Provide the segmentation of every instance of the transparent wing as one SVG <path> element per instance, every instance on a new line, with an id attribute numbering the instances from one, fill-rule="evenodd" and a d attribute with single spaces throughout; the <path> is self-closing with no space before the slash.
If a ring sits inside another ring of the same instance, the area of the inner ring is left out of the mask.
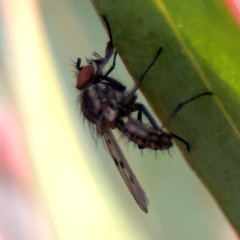
<path id="1" fill-rule="evenodd" d="M 107 132 L 103 134 L 107 147 L 120 173 L 131 193 L 137 203 L 142 210 L 147 213 L 148 211 L 148 200 L 144 191 L 140 185 L 137 179 L 126 160 L 120 148 L 117 143 L 115 138 L 112 133 L 110 129 Z"/>

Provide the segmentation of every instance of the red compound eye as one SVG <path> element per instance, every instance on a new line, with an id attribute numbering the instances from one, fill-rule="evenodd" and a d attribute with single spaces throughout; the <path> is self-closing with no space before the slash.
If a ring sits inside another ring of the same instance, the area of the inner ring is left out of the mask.
<path id="1" fill-rule="evenodd" d="M 90 80 L 94 72 L 94 67 L 89 65 L 90 66 L 86 66 L 81 69 L 78 74 L 77 79 L 77 86 L 75 86 L 79 89 L 82 89 Z"/>

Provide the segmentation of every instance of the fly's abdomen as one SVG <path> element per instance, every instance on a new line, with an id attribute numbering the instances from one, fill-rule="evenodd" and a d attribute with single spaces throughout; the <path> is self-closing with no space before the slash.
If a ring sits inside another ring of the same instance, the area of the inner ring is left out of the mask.
<path id="1" fill-rule="evenodd" d="M 130 140 L 137 144 L 140 149 L 149 148 L 149 149 L 158 150 L 162 150 L 169 149 L 173 144 L 171 135 L 168 134 L 163 131 L 159 131 L 131 117 L 126 116 L 119 119 L 116 124 L 118 129 Z"/>

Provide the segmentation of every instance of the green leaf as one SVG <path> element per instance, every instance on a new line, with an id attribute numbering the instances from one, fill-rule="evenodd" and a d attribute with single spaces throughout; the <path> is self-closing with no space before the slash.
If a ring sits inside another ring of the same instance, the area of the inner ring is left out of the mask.
<path id="1" fill-rule="evenodd" d="M 159 47 L 163 45 L 165 49 L 141 85 L 141 90 L 159 118 L 166 121 L 177 104 L 188 99 L 193 96 L 206 91 L 214 91 L 214 96 L 203 97 L 184 107 L 168 126 L 168 130 L 180 136 L 189 142 L 191 149 L 190 153 L 186 151 L 186 147 L 180 142 L 176 141 L 186 160 L 212 194 L 227 217 L 239 234 L 240 230 L 240 135 L 239 131 L 240 125 L 240 96 L 239 92 L 240 78 L 240 32 L 237 25 L 231 17 L 223 2 L 202 0 L 189 1 L 133 0 L 129 1 L 117 0 L 112 1 L 104 0 L 92 0 L 98 12 L 105 15 L 110 23 L 116 48 L 125 65 L 136 81 L 153 59 Z"/>

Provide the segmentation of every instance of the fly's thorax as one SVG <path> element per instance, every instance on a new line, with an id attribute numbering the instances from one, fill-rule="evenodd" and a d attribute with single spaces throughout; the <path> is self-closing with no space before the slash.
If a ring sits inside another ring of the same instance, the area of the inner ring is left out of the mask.
<path id="1" fill-rule="evenodd" d="M 171 135 L 163 131 L 157 130 L 141 122 L 140 121 L 129 116 L 126 116 L 119 119 L 118 120 L 116 124 L 118 129 L 130 140 L 136 143 L 140 149 L 148 148 L 156 150 L 162 150 L 169 149 L 173 144 Z"/>
<path id="2" fill-rule="evenodd" d="M 82 111 L 85 117 L 91 122 L 97 125 L 97 128 L 100 133 L 104 133 L 104 129 L 110 128 L 114 129 L 116 126 L 116 120 L 119 116 L 119 111 L 121 107 L 121 103 L 125 96 L 125 92 L 120 92 L 112 88 L 108 83 L 104 82 L 100 82 L 91 86 L 83 90 L 81 94 L 81 105 Z"/>

